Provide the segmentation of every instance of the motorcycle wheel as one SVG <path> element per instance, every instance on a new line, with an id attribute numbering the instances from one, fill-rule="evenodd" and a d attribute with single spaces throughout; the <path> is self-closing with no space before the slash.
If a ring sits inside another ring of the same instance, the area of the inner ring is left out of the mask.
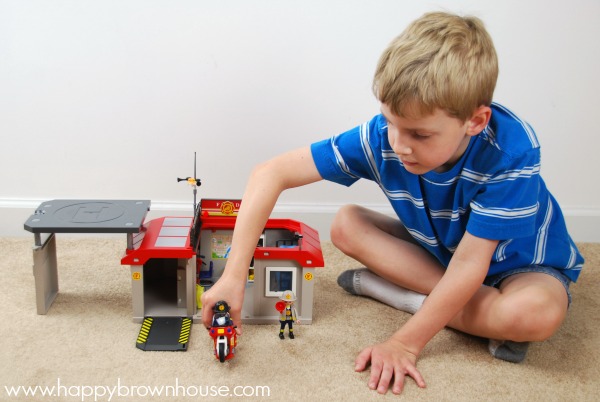
<path id="1" fill-rule="evenodd" d="M 222 364 L 225 360 L 226 355 L 225 350 L 225 345 L 221 343 L 221 344 L 218 345 L 218 354 L 219 360 Z"/>

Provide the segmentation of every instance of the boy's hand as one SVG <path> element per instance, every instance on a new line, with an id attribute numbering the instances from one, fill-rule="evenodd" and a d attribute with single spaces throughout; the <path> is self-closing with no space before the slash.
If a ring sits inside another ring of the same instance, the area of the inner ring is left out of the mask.
<path id="1" fill-rule="evenodd" d="M 244 294 L 244 284 L 240 285 L 234 281 L 228 280 L 221 278 L 207 291 L 203 293 L 201 298 L 202 304 L 202 321 L 206 328 L 212 327 L 212 321 L 213 313 L 212 309 L 216 302 L 222 300 L 226 301 L 230 308 L 230 317 L 236 327 L 236 331 L 240 336 L 242 332 L 241 312 Z"/>
<path id="2" fill-rule="evenodd" d="M 355 371 L 362 372 L 367 368 L 369 361 L 371 362 L 371 375 L 368 384 L 369 388 L 385 395 L 393 378 L 392 392 L 395 394 L 400 394 L 404 387 L 405 376 L 407 375 L 413 378 L 419 387 L 424 388 L 425 384 L 423 378 L 416 367 L 417 356 L 408 350 L 404 345 L 399 342 L 390 339 L 385 342 L 368 347 L 361 352 L 356 359 L 355 364 Z"/>

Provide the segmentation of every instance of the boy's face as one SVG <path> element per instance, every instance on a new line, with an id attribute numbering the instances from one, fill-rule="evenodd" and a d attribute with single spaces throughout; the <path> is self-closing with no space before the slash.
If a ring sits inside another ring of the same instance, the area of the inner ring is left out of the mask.
<path id="1" fill-rule="evenodd" d="M 388 139 L 391 146 L 400 159 L 407 171 L 419 175 L 432 171 L 440 173 L 448 170 L 458 161 L 465 151 L 472 136 L 478 134 L 487 124 L 491 110 L 486 107 L 481 107 L 490 111 L 486 118 L 476 115 L 465 122 L 450 116 L 441 109 L 436 109 L 434 113 L 425 117 L 415 118 L 401 117 L 392 113 L 390 109 L 386 104 L 381 104 L 381 111 L 388 124 Z"/>

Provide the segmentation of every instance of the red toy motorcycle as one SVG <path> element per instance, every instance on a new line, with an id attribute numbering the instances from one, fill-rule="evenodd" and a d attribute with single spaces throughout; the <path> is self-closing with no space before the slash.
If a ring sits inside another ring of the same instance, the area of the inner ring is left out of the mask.
<path id="1" fill-rule="evenodd" d="M 214 353 L 216 358 L 222 363 L 225 361 L 233 358 L 235 353 L 235 348 L 237 344 L 237 334 L 235 328 L 236 328 L 230 318 L 229 312 L 230 308 L 225 301 L 218 301 L 213 308 L 213 316 L 212 325 L 209 331 L 209 335 L 214 339 Z"/>

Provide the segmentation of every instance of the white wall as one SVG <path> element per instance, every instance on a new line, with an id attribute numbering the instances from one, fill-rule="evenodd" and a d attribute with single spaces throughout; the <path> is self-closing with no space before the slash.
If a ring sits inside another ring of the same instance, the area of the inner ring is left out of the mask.
<path id="1" fill-rule="evenodd" d="M 291 148 L 302 146 L 358 125 L 379 111 L 371 90 L 371 78 L 379 53 L 408 23 L 426 11 L 442 9 L 481 16 L 496 42 L 501 70 L 495 98 L 526 118 L 535 128 L 543 147 L 543 176 L 564 210 L 576 241 L 600 241 L 600 191 L 595 181 L 598 149 L 597 119 L 600 61 L 600 4 L 597 0 L 484 2 L 473 0 L 456 1 L 248 0 L 104 0 L 100 1 L 62 0 L 0 0 L 0 223 L 0 235 L 27 235 L 21 224 L 41 201 L 58 198 L 141 198 L 153 200 L 153 214 L 175 213 L 190 214 L 192 202 L 192 189 L 174 179 L 192 175 L 193 152 L 198 151 L 198 175 L 203 181 L 199 197 L 241 197 L 249 170 L 259 162 Z M 327 238 L 327 222 L 340 204 L 354 201 L 388 212 L 387 202 L 371 183 L 360 183 L 348 189 L 332 184 L 321 183 L 283 194 L 278 207 L 279 214 L 296 217 L 296 212 L 307 212 L 308 223 L 320 229 L 322 237 Z"/>

